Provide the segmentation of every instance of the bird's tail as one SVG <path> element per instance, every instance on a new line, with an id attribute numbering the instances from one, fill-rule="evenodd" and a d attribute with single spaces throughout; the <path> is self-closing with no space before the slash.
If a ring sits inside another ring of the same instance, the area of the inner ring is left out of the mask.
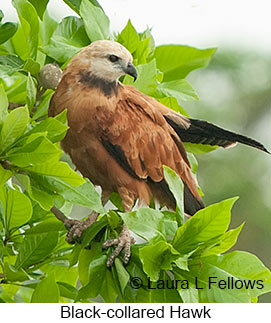
<path id="1" fill-rule="evenodd" d="M 166 181 L 164 179 L 160 182 L 156 182 L 152 181 L 149 177 L 148 182 L 149 186 L 150 184 L 151 190 L 156 192 L 156 196 L 161 205 L 165 205 L 170 209 L 175 210 L 176 208 L 176 201 L 174 196 L 170 190 L 168 185 Z M 183 182 L 184 186 L 184 212 L 189 215 L 191 216 L 201 209 L 205 207 L 204 206 L 203 202 L 200 197 L 197 198 L 192 192 L 188 186 L 185 182 Z"/>
<path id="2" fill-rule="evenodd" d="M 270 153 L 261 143 L 255 140 L 245 136 L 229 131 L 205 121 L 194 119 L 188 119 L 189 125 L 187 128 L 183 127 L 183 122 L 179 124 L 177 118 L 172 119 L 166 118 L 168 122 L 174 129 L 184 143 L 185 142 L 203 144 L 207 144 L 213 146 L 220 146 L 226 148 L 234 145 L 238 143 L 238 142 L 261 150 L 265 152 Z"/>
<path id="3" fill-rule="evenodd" d="M 184 183 L 184 212 L 192 216 L 193 215 L 199 210 L 204 208 L 204 204 L 202 200 L 197 198 L 194 196 L 186 183 Z"/>

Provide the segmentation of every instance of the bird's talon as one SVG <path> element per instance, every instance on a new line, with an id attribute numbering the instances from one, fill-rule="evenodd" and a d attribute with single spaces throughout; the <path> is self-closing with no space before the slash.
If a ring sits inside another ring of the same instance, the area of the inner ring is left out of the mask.
<path id="1" fill-rule="evenodd" d="M 122 250 L 124 250 L 124 254 L 123 261 L 126 265 L 129 261 L 130 257 L 130 250 L 131 244 L 135 244 L 135 239 L 131 236 L 128 228 L 125 224 L 118 238 L 105 241 L 102 246 L 103 248 L 107 248 L 114 245 L 117 246 L 112 253 L 108 258 L 106 263 L 107 267 L 111 267 L 113 265 L 115 258 L 119 255 Z"/>
<path id="2" fill-rule="evenodd" d="M 81 237 L 84 231 L 92 224 L 97 220 L 98 215 L 99 214 L 93 211 L 88 217 L 86 220 L 82 221 L 74 219 L 69 219 L 65 217 L 65 220 L 61 222 L 63 222 L 68 232 L 66 236 L 66 240 L 69 244 L 80 243 L 81 243 Z"/>
<path id="3" fill-rule="evenodd" d="M 72 219 L 68 219 L 64 224 L 68 232 L 66 236 L 66 240 L 69 244 L 80 243 L 81 241 L 81 237 L 84 231 L 86 230 L 89 225 L 84 221 L 76 220 Z"/>

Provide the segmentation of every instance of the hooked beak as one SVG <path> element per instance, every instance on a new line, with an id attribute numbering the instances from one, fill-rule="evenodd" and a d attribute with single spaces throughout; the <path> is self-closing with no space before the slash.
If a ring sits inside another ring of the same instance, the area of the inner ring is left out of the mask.
<path id="1" fill-rule="evenodd" d="M 137 78 L 137 71 L 135 67 L 132 63 L 128 63 L 127 67 L 125 69 L 125 73 L 132 76 L 134 79 L 135 82 Z"/>

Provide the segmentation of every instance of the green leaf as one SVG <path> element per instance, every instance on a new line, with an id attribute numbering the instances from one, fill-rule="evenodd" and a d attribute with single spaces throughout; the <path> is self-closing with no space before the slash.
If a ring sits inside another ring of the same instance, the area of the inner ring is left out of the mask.
<path id="1" fill-rule="evenodd" d="M 145 273 L 149 276 L 152 281 L 157 281 L 159 278 L 161 270 L 172 270 L 172 262 L 179 257 L 179 253 L 168 243 L 162 240 L 154 244 L 150 245 L 140 248 L 139 252 L 139 256 L 142 262 Z"/>
<path id="2" fill-rule="evenodd" d="M 5 91 L 2 84 L 0 84 L 0 127 L 2 123 L 5 120 L 8 115 L 8 99 Z"/>
<path id="3" fill-rule="evenodd" d="M 79 15 L 80 5 L 82 0 L 63 0 L 67 5 Z"/>
<path id="4" fill-rule="evenodd" d="M 165 225 L 166 235 L 167 236 L 171 239 L 173 238 L 178 227 L 176 219 L 176 214 L 175 212 L 167 211 L 162 211 L 162 212 L 164 215 L 164 221 Z"/>
<path id="5" fill-rule="evenodd" d="M 58 242 L 59 237 L 58 232 L 52 231 L 54 232 L 41 233 L 39 232 L 35 234 L 26 235 L 26 236 L 19 248 L 19 254 L 16 263 L 16 268 L 26 268 L 43 260 L 51 254 L 53 250 L 56 246 Z"/>
<path id="6" fill-rule="evenodd" d="M 120 215 L 127 226 L 132 231 L 144 239 L 152 243 L 162 240 L 166 240 L 165 234 L 164 221 L 164 215 L 160 211 L 149 208 L 141 208 L 135 211 L 127 213 L 120 213 Z"/>
<path id="7" fill-rule="evenodd" d="M 63 183 L 66 188 L 62 193 L 62 194 L 66 200 L 80 205 L 85 206 L 99 213 L 103 213 L 106 211 L 105 210 L 102 205 L 100 196 L 96 190 L 93 184 L 87 179 L 85 179 L 86 181 L 85 183 L 75 188 L 74 188 L 70 186 L 68 187 Z"/>
<path id="8" fill-rule="evenodd" d="M 56 119 L 57 118 L 54 118 L 50 117 L 34 125 L 32 129 L 28 132 L 28 135 L 34 133 L 43 132 L 47 131 L 47 137 L 50 141 L 55 142 L 57 142 L 63 139 L 69 127 Z"/>
<path id="9" fill-rule="evenodd" d="M 0 165 L 0 186 L 1 186 L 6 183 L 6 182 L 9 178 L 13 176 L 13 173 L 9 170 L 3 168 L 1 164 Z"/>
<path id="10" fill-rule="evenodd" d="M 106 271 L 103 284 L 101 290 L 100 289 L 100 294 L 106 303 L 114 303 L 116 300 L 117 295 L 118 295 L 116 291 L 117 289 L 112 273 L 112 271 L 108 270 L 106 270 Z"/>
<path id="11" fill-rule="evenodd" d="M 82 249 L 79 256 L 78 271 L 80 282 L 83 286 L 87 285 L 89 282 L 89 266 L 92 261 L 96 258 L 98 258 L 102 256 L 102 248 L 101 243 L 96 242 L 92 242 L 91 247 L 90 249 Z"/>
<path id="12" fill-rule="evenodd" d="M 62 180 L 55 177 L 49 177 L 45 178 L 34 176 L 33 178 L 37 184 L 39 184 L 48 189 L 61 195 L 65 200 L 78 205 L 84 206 L 99 213 L 105 213 L 105 210 L 102 205 L 100 196 L 96 190 L 93 184 L 86 178 L 85 181 L 82 185 L 75 187 L 67 181 L 66 182 Z"/>
<path id="13" fill-rule="evenodd" d="M 89 44 L 89 39 L 84 28 L 84 24 L 81 18 L 74 17 L 72 16 L 68 16 L 70 17 L 65 17 L 58 25 L 53 35 L 53 38 L 57 36 L 61 37 L 65 39 L 67 39 L 63 42 L 70 41 L 66 43 L 72 45 L 79 47 L 77 48 L 82 47 Z"/>
<path id="14" fill-rule="evenodd" d="M 149 51 L 148 56 L 148 60 L 150 55 L 153 59 L 155 47 L 155 41 L 151 33 L 151 28 L 147 27 L 147 28 L 143 33 L 139 33 L 139 36 L 141 40 L 149 39 L 148 40 L 148 47 Z"/>
<path id="15" fill-rule="evenodd" d="M 22 27 L 25 38 L 27 41 L 30 47 L 30 57 L 26 57 L 36 59 L 37 53 L 38 44 L 39 28 L 39 22 L 37 13 L 34 7 L 28 1 L 20 0 L 12 0 L 12 5 L 16 8 Z"/>
<path id="16" fill-rule="evenodd" d="M 4 45 L 0 45 L 0 55 L 5 55 L 9 54 L 9 52 L 5 47 Z"/>
<path id="17" fill-rule="evenodd" d="M 122 201 L 122 200 L 119 194 L 115 192 L 112 192 L 110 195 L 109 200 L 116 206 L 119 211 L 124 212 L 124 207 Z"/>
<path id="18" fill-rule="evenodd" d="M 180 45 L 163 45 L 157 47 L 155 51 L 155 56 L 157 64 L 158 69 L 164 73 L 164 80 L 165 82 L 178 79 L 182 79 L 193 70 L 204 67 L 208 65 L 212 56 L 216 50 L 215 48 L 205 49 L 203 50 L 191 47 Z"/>
<path id="19" fill-rule="evenodd" d="M 65 233 L 66 229 L 64 225 L 64 224 L 55 217 L 52 216 L 45 219 L 41 222 L 36 225 L 25 231 L 25 235 L 35 235 L 43 233 L 47 233 L 64 231 Z"/>
<path id="20" fill-rule="evenodd" d="M 230 221 L 231 215 L 230 211 L 233 205 L 237 198 L 235 197 L 209 206 L 199 211 L 182 226 L 178 228 L 175 236 L 173 242 L 173 247 L 177 250 L 182 254 L 188 253 L 195 249 L 199 246 L 205 243 L 214 238 L 217 238 L 221 235 L 225 233 L 228 228 Z"/>
<path id="21" fill-rule="evenodd" d="M 0 44 L 4 43 L 5 42 L 9 39 L 16 33 L 18 26 L 16 23 L 9 22 L 3 23 L 5 24 L 0 25 Z"/>
<path id="22" fill-rule="evenodd" d="M 20 107 L 10 112 L 8 116 L 5 120 L 2 127 L 0 134 L 0 153 L 2 153 L 16 141 L 24 132 L 27 126 L 28 121 L 29 119 L 29 115 L 27 107 Z"/>
<path id="23" fill-rule="evenodd" d="M 250 302 L 249 292 L 245 289 L 233 289 L 229 287 L 220 288 L 218 283 L 209 285 L 210 280 L 218 282 L 219 281 L 223 281 L 227 282 L 232 280 L 236 281 L 236 277 L 234 277 L 229 273 L 224 270 L 217 267 L 204 261 L 201 265 L 201 271 L 198 270 L 198 267 L 193 268 L 188 272 L 183 272 L 183 277 L 190 282 L 195 282 L 195 277 L 197 277 L 198 296 L 199 302 L 210 303 L 214 302 L 223 303 L 246 303 Z"/>
<path id="24" fill-rule="evenodd" d="M 104 276 L 105 278 L 106 266 L 106 261 L 107 257 L 106 255 L 102 255 L 92 260 L 89 265 L 88 270 L 89 277 L 88 280 L 88 284 L 80 288 L 78 292 L 77 299 L 76 297 L 77 300 L 89 298 L 93 298 L 97 296 L 103 284 Z"/>
<path id="25" fill-rule="evenodd" d="M 120 217 L 117 212 L 113 210 L 109 210 L 107 213 L 108 222 L 111 229 L 113 229 L 113 230 L 117 228 L 121 225 L 121 221 L 122 222 Z"/>
<path id="26" fill-rule="evenodd" d="M 77 289 L 73 286 L 67 283 L 63 282 L 57 282 L 57 283 L 59 290 L 61 296 L 66 298 L 75 300 L 77 293 Z"/>
<path id="27" fill-rule="evenodd" d="M 77 264 L 82 248 L 80 244 L 75 244 L 75 246 L 73 248 L 69 258 L 69 263 L 70 267 L 71 267 Z"/>
<path id="28" fill-rule="evenodd" d="M 163 170 L 165 179 L 169 187 L 169 188 L 173 195 L 176 201 L 176 219 L 179 226 L 183 224 L 184 220 L 184 205 L 183 196 L 184 186 L 182 181 L 180 178 L 173 170 L 166 166 L 163 166 Z"/>
<path id="29" fill-rule="evenodd" d="M 141 40 L 140 40 L 139 44 L 138 44 L 136 52 L 134 54 L 134 59 L 136 63 L 136 65 L 142 64 L 146 64 L 148 60 L 147 59 L 150 52 L 150 48 L 149 46 L 151 38 L 146 38 Z"/>
<path id="30" fill-rule="evenodd" d="M 201 259 L 205 259 L 203 264 L 208 264 L 210 266 L 218 268 L 241 280 L 251 281 L 250 286 L 247 286 L 247 288 L 250 298 L 256 297 L 263 294 L 271 291 L 271 273 L 269 269 L 260 261 L 258 257 L 254 255 L 244 251 L 234 251 L 224 255 L 205 257 Z M 251 285 L 254 284 L 254 287 Z M 257 281 L 259 282 L 257 285 Z"/>
<path id="31" fill-rule="evenodd" d="M 227 251 L 234 246 L 241 231 L 244 225 L 244 223 L 235 229 L 230 230 L 223 234 L 217 244 L 202 254 L 202 256 L 207 256 L 219 254 L 223 253 Z"/>
<path id="32" fill-rule="evenodd" d="M 22 269 L 18 269 L 12 265 L 7 263 L 4 263 L 4 267 L 6 278 L 9 281 L 24 281 L 29 279 L 29 277 L 26 272 Z"/>
<path id="33" fill-rule="evenodd" d="M 158 99 L 161 103 L 177 112 L 178 112 L 183 115 L 189 117 L 189 116 L 183 107 L 180 106 L 176 98 L 174 97 L 163 97 Z"/>
<path id="34" fill-rule="evenodd" d="M 80 15 L 83 19 L 86 31 L 89 38 L 92 42 L 96 40 L 103 39 L 107 39 L 109 36 L 109 26 L 110 22 L 109 19 L 101 8 L 92 3 L 91 1 L 87 0 L 82 0 L 80 6 Z"/>
<path id="35" fill-rule="evenodd" d="M 26 34 L 24 31 L 24 27 L 23 29 L 22 24 L 19 24 L 18 27 L 17 31 L 14 35 L 10 40 L 13 51 L 13 53 L 17 55 L 24 61 L 29 58 L 31 57 L 31 46 L 27 39 L 27 31 L 29 31 L 29 28 L 27 28 L 27 22 L 26 24 L 26 29 L 25 27 Z"/>
<path id="36" fill-rule="evenodd" d="M 102 219 L 97 220 L 89 227 L 83 232 L 81 247 L 81 248 L 85 248 L 95 237 L 108 223 L 107 217 L 105 216 L 104 216 L 100 218 Z"/>
<path id="37" fill-rule="evenodd" d="M 68 125 L 67 118 L 67 109 L 64 110 L 53 118 L 56 120 L 57 120 L 63 124 L 67 125 L 66 126 Z"/>
<path id="38" fill-rule="evenodd" d="M 182 271 L 182 276 L 193 282 L 197 276 L 198 287 L 204 288 L 199 290 L 199 302 L 250 302 L 251 297 L 252 298 L 271 291 L 271 273 L 261 262 L 257 257 L 246 252 L 236 251 L 225 255 L 205 257 L 192 260 L 189 265 L 191 271 L 187 272 Z M 237 280 L 242 280 L 243 282 L 236 283 Z"/>
<path id="39" fill-rule="evenodd" d="M 67 5 L 79 15 L 80 15 L 80 5 L 82 0 L 63 0 Z M 89 0 L 92 4 L 98 7 L 103 10 L 103 9 L 100 5 L 97 0 Z"/>
<path id="40" fill-rule="evenodd" d="M 121 292 L 124 293 L 124 291 L 130 279 L 130 277 L 128 273 L 123 265 L 122 261 L 118 258 L 116 258 L 114 262 L 115 268 L 116 268 L 116 272 L 118 280 L 120 287 Z"/>
<path id="41" fill-rule="evenodd" d="M 179 268 L 183 270 L 187 270 L 187 271 L 189 270 L 188 265 L 188 259 L 190 255 L 189 254 L 187 255 L 187 254 L 180 257 L 175 260 L 174 261 L 174 262 L 178 268 Z"/>
<path id="42" fill-rule="evenodd" d="M 42 136 L 39 136 L 34 140 L 30 142 L 26 142 L 26 144 L 21 147 L 14 149 L 10 150 L 6 155 L 8 160 L 14 164 L 20 167 L 25 167 L 35 165 L 40 165 L 50 163 L 57 163 L 62 153 L 62 151 L 48 140 L 48 139 Z"/>
<path id="43" fill-rule="evenodd" d="M 129 262 L 126 267 L 126 269 L 130 275 L 130 277 L 138 277 L 142 280 L 143 284 L 143 286 L 147 286 L 148 281 L 147 276 L 144 271 L 142 265 L 142 263 L 139 256 L 139 251 L 143 245 L 135 244 L 131 246 L 131 257 Z"/>
<path id="44" fill-rule="evenodd" d="M 52 90 L 47 90 L 46 93 L 43 98 L 42 101 L 35 112 L 32 118 L 32 121 L 34 121 L 40 118 L 48 115 L 48 109 L 51 98 L 54 93 L 54 91 Z"/>
<path id="45" fill-rule="evenodd" d="M 17 174 L 16 173 L 16 177 L 23 186 L 31 198 L 33 200 L 39 203 L 40 206 L 44 209 L 48 211 L 53 207 L 54 201 L 52 196 L 45 192 L 45 191 L 35 187 L 36 186 L 31 186 L 29 177 L 27 175 Z"/>
<path id="46" fill-rule="evenodd" d="M 23 67 L 24 71 L 28 72 L 33 75 L 36 76 L 37 76 L 40 71 L 40 64 L 36 62 L 30 58 L 26 60 Z M 28 78 L 29 80 L 29 75 Z M 32 81 L 34 84 L 33 80 Z M 36 89 L 35 92 L 36 94 Z"/>
<path id="47" fill-rule="evenodd" d="M 50 0 L 28 0 L 35 8 L 41 20 L 43 19 L 43 15 L 46 9 L 47 5 L 49 1 Z"/>
<path id="48" fill-rule="evenodd" d="M 58 24 L 49 14 L 47 10 L 46 10 L 43 16 L 43 20 L 40 24 L 40 31 L 41 41 L 43 46 L 47 45 L 52 37 L 53 34 Z"/>
<path id="49" fill-rule="evenodd" d="M 16 74 L 18 75 L 14 76 L 15 81 L 12 85 L 6 92 L 8 96 L 9 102 L 19 103 L 24 102 L 25 102 L 26 98 L 26 84 L 27 78 L 25 75 L 21 74 Z M 1 70 L 0 73 L 1 75 Z M 1 59 L 1 55 L 0 57 Z"/>
<path id="50" fill-rule="evenodd" d="M 176 98 L 178 102 L 179 105 L 183 101 L 199 100 L 198 99 L 198 97 L 194 90 L 190 84 L 190 83 L 183 79 L 179 79 L 181 80 L 177 80 L 166 82 L 160 83 L 157 87 L 157 92 L 160 97 L 164 96 L 171 97 L 173 97 L 172 96 Z"/>
<path id="51" fill-rule="evenodd" d="M 151 285 L 153 289 L 148 290 L 148 297 L 145 302 L 152 303 L 182 303 L 182 300 L 179 295 L 177 290 L 174 288 L 166 288 L 162 290 L 156 287 L 159 283 L 154 283 L 154 282 L 149 285 Z M 174 282 L 167 272 L 162 272 L 160 276 L 161 281 L 165 282 L 166 283 L 168 282 L 169 287 L 174 286 Z M 138 299 L 139 300 L 136 301 L 141 302 L 141 295 L 137 295 Z M 138 290 L 142 292 L 143 289 Z"/>
<path id="52" fill-rule="evenodd" d="M 10 76 L 11 75 L 23 69 L 24 63 L 18 56 L 7 54 L 9 55 L 4 55 L 0 56 L 0 75 L 2 74 Z"/>
<path id="53" fill-rule="evenodd" d="M 53 273 L 52 273 L 42 280 L 37 286 L 34 291 L 31 299 L 31 303 L 58 303 L 59 301 L 59 296 L 60 296 L 58 284 L 55 282 L 55 278 Z"/>
<path id="54" fill-rule="evenodd" d="M 79 15 L 80 15 L 80 7 L 82 0 L 63 0 L 67 5 Z M 102 10 L 103 10 L 103 9 L 97 0 L 89 0 L 91 3 Z"/>
<path id="55" fill-rule="evenodd" d="M 175 268 L 173 272 L 174 273 L 174 277 L 176 280 L 183 281 L 188 281 L 189 288 L 181 288 L 180 284 L 176 286 L 180 287 L 178 291 L 184 303 L 199 303 L 199 293 L 197 287 L 196 289 L 195 281 L 195 277 L 186 272 L 187 269 L 184 271 Z"/>
<path id="56" fill-rule="evenodd" d="M 36 87 L 32 77 L 30 73 L 28 71 L 27 86 L 27 95 L 26 102 L 29 109 L 30 112 L 34 106 L 36 99 Z"/>
<path id="57" fill-rule="evenodd" d="M 139 41 L 139 37 L 137 33 L 130 20 L 131 19 L 129 19 L 126 26 L 125 27 L 119 35 L 118 34 L 117 41 L 120 43 L 129 50 L 130 53 L 133 53 L 137 48 Z"/>
<path id="58" fill-rule="evenodd" d="M 155 93 L 157 85 L 156 70 L 156 65 L 155 60 L 152 60 L 152 61 L 146 64 L 141 65 L 137 66 L 138 77 L 136 81 L 133 83 L 133 78 L 127 74 L 124 79 L 124 84 L 131 84 L 137 88 L 140 91 L 148 95 L 152 95 Z"/>
<path id="59" fill-rule="evenodd" d="M 195 154 L 202 154 L 210 152 L 215 150 L 220 147 L 215 145 L 213 146 L 205 144 L 198 144 L 186 142 L 183 142 L 183 143 L 185 147 L 186 151 Z"/>
<path id="60" fill-rule="evenodd" d="M 2 204 L 3 209 L 3 213 L 5 220 L 5 227 L 7 231 L 21 226 L 29 221 L 32 215 L 32 206 L 31 202 L 28 197 L 24 194 L 16 190 L 6 187 L 2 186 L 0 189 L 0 200 Z"/>
<path id="61" fill-rule="evenodd" d="M 197 159 L 196 159 L 194 155 L 190 153 L 187 153 L 187 155 L 191 168 L 192 173 L 195 174 L 197 173 L 198 165 Z"/>
<path id="62" fill-rule="evenodd" d="M 49 56 L 53 58 L 57 61 L 63 63 L 69 59 L 75 54 L 83 47 L 89 44 L 89 40 L 83 25 L 82 19 L 75 17 L 65 17 L 57 27 L 54 32 L 48 44 L 42 47 L 42 50 Z"/>
<path id="63" fill-rule="evenodd" d="M 57 177 L 67 183 L 73 186 L 78 186 L 86 181 L 78 174 L 70 168 L 70 167 L 67 163 L 59 161 L 59 162 L 53 164 L 49 164 L 37 165 L 30 167 L 28 167 L 27 171 L 31 173 L 47 176 Z"/>

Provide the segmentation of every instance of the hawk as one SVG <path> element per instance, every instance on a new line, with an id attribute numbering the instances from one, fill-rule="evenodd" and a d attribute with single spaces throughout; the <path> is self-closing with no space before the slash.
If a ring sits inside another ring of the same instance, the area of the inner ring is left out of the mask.
<path id="1" fill-rule="evenodd" d="M 187 142 L 221 146 L 225 148 L 233 145 L 238 142 L 254 147 L 267 152 L 266 148 L 260 143 L 252 139 L 223 129 L 205 121 L 191 119 L 180 114 L 165 106 L 153 98 L 141 93 L 134 86 L 122 84 L 118 79 L 126 73 L 137 79 L 137 71 L 133 64 L 133 58 L 129 51 L 119 43 L 108 40 L 99 40 L 90 44 L 73 57 L 65 69 L 60 82 L 51 100 L 49 110 L 49 116 L 55 116 L 66 109 L 69 129 L 62 143 L 64 151 L 69 154 L 77 169 L 94 184 L 101 186 L 103 203 L 107 201 L 112 192 L 118 192 L 121 198 L 126 211 L 130 211 L 137 199 L 140 205 L 149 205 L 152 198 L 171 209 L 175 209 L 175 200 L 164 178 L 162 165 L 166 165 L 175 171 L 183 181 L 184 187 L 184 208 L 187 215 L 192 215 L 204 206 L 197 188 L 197 184 L 191 170 L 186 151 L 183 143 Z M 112 265 L 114 259 L 124 247 L 125 253 L 124 261 L 128 262 L 131 239 L 128 229 L 124 226 L 119 238 L 106 242 L 103 246 L 118 245 L 115 251 L 108 259 L 108 266 Z M 71 232 L 70 239 L 75 233 L 81 234 L 78 221 L 69 220 L 68 226 Z M 91 221 L 82 224 L 83 230 L 89 225 Z"/>

